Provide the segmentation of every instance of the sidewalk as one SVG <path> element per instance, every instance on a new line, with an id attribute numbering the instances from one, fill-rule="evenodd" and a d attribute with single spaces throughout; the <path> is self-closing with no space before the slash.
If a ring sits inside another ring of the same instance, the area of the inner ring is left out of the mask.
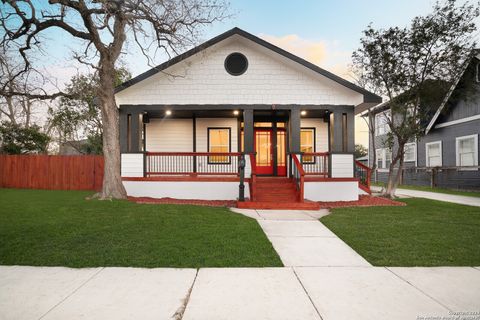
<path id="1" fill-rule="evenodd" d="M 102 319 L 181 319 L 190 320 L 241 319 L 304 320 L 369 319 L 415 319 L 419 316 L 446 316 L 451 312 L 480 311 L 480 268 L 459 267 L 435 268 L 334 267 L 238 268 L 179 269 L 104 268 L 84 269 L 71 269 L 60 267 L 42 267 L 0 266 L 0 320 L 45 319 Z"/>
<path id="2" fill-rule="evenodd" d="M 473 197 L 467 196 L 453 195 L 442 193 L 423 191 L 412 190 L 404 189 L 397 189 L 396 194 L 399 196 L 417 197 L 424 198 L 441 201 L 467 205 L 480 207 L 480 197 Z M 381 191 L 382 187 L 372 186 L 372 191 Z"/>

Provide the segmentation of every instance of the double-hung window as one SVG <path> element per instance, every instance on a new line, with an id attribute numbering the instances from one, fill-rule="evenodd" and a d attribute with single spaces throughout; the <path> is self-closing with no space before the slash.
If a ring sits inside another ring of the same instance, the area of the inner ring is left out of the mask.
<path id="1" fill-rule="evenodd" d="M 413 143 L 409 143 L 405 144 L 404 149 L 404 162 L 415 162 L 416 160 L 416 144 L 414 141 Z"/>
<path id="2" fill-rule="evenodd" d="M 464 167 L 467 166 L 478 166 L 478 134 L 466 136 L 456 138 L 456 166 Z"/>
<path id="3" fill-rule="evenodd" d="M 384 170 L 389 169 L 392 159 L 392 152 L 390 149 L 386 148 L 385 148 L 376 149 L 376 151 L 377 169 Z"/>
<path id="4" fill-rule="evenodd" d="M 436 141 L 434 142 L 426 143 L 426 167 L 441 167 L 442 165 L 442 142 L 440 141 Z"/>
<path id="5" fill-rule="evenodd" d="M 311 153 L 315 152 L 315 128 L 301 128 L 301 144 L 300 148 L 302 153 Z M 314 162 L 314 158 L 313 156 L 309 156 L 308 155 L 302 157 L 302 162 L 305 163 L 312 163 Z"/>
<path id="6" fill-rule="evenodd" d="M 230 152 L 230 128 L 208 128 L 208 152 L 213 153 L 226 153 Z M 229 156 L 225 155 L 218 155 L 213 156 L 208 156 L 208 163 L 213 164 L 226 164 L 230 162 Z"/>
<path id="7" fill-rule="evenodd" d="M 375 115 L 375 134 L 376 136 L 380 136 L 386 134 L 390 131 L 390 128 L 388 124 L 391 114 L 390 109 L 386 111 L 382 112 Z"/>

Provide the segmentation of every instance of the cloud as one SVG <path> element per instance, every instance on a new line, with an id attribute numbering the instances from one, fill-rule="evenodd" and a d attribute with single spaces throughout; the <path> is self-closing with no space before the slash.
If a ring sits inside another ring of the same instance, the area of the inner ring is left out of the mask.
<path id="1" fill-rule="evenodd" d="M 265 34 L 258 35 L 263 39 L 306 60 L 341 76 L 347 77 L 348 73 L 348 65 L 350 62 L 350 52 L 341 49 L 341 43 L 338 41 L 313 40 L 301 38 L 301 37 L 295 34 L 291 34 L 282 36 L 276 36 Z"/>

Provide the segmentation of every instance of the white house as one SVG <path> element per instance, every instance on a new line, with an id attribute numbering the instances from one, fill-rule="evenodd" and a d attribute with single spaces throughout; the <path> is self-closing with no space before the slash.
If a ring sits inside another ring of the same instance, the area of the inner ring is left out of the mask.
<path id="1" fill-rule="evenodd" d="M 381 102 L 381 98 L 329 72 L 238 28 L 234 28 L 124 83 L 116 89 L 116 101 L 120 111 L 120 140 L 122 155 L 122 175 L 128 195 L 139 197 L 220 200 L 239 200 L 238 207 L 261 208 L 316 208 L 316 201 L 342 201 L 357 200 L 360 193 L 368 191 L 367 170 L 354 164 L 354 110 L 356 106 L 374 105 Z"/>

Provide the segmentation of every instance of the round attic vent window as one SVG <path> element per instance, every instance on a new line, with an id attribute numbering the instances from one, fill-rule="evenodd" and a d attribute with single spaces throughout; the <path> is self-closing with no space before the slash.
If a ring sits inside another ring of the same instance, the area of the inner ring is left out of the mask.
<path id="1" fill-rule="evenodd" d="M 248 67 L 248 60 L 243 54 L 236 52 L 227 56 L 224 63 L 226 71 L 230 74 L 234 76 L 238 76 L 246 72 L 246 71 Z"/>

